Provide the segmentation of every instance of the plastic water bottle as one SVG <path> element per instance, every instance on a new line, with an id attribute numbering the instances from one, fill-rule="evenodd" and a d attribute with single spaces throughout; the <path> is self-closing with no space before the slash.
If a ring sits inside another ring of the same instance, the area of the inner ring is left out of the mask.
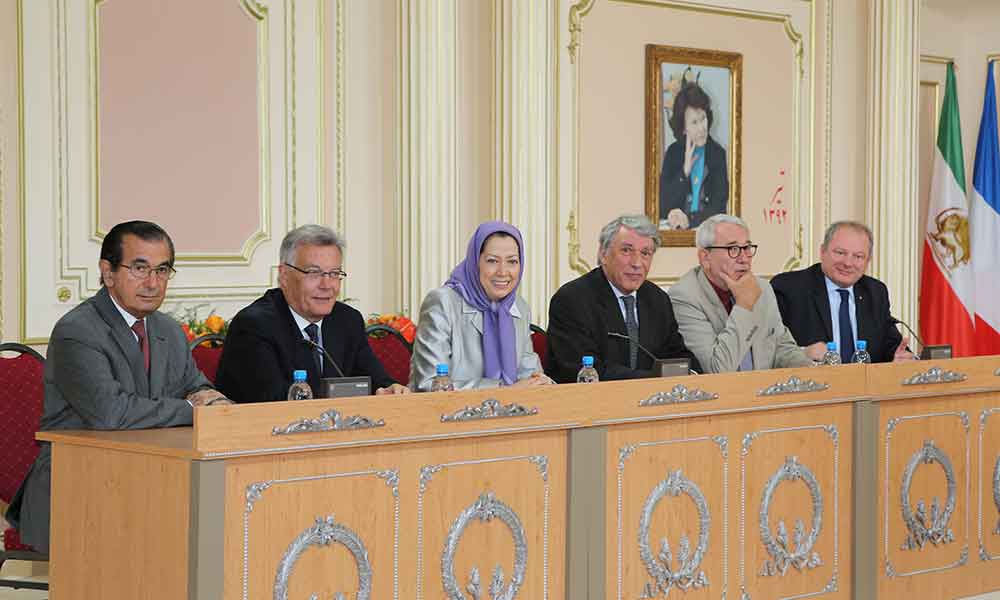
<path id="1" fill-rule="evenodd" d="M 582 367 L 578 373 L 577 380 L 578 383 L 591 383 L 599 381 L 599 376 L 594 366 L 594 360 L 593 356 L 587 355 L 582 357 Z"/>
<path id="2" fill-rule="evenodd" d="M 867 344 L 866 340 L 856 340 L 856 350 L 852 357 L 852 363 L 871 363 L 871 357 L 867 350 Z"/>
<path id="3" fill-rule="evenodd" d="M 842 363 L 840 354 L 838 350 L 838 346 L 836 342 L 827 342 L 827 351 L 824 353 L 822 363 L 825 365 L 838 365 Z"/>
<path id="4" fill-rule="evenodd" d="M 313 399 L 313 395 L 311 387 L 307 382 L 307 372 L 304 370 L 295 370 L 293 373 L 293 382 L 288 391 L 287 400 L 308 400 Z"/>
<path id="5" fill-rule="evenodd" d="M 452 380 L 449 374 L 449 369 L 448 365 L 443 363 L 436 366 L 436 376 L 432 379 L 431 388 L 431 392 L 444 391 L 454 391 L 454 386 Z"/>

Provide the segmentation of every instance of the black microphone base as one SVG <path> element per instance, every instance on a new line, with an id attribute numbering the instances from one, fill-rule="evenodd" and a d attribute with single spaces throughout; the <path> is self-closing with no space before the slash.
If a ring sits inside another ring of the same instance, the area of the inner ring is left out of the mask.
<path id="1" fill-rule="evenodd" d="M 947 359 L 952 358 L 952 346 L 946 344 L 944 345 L 928 345 L 923 347 L 920 353 L 920 359 L 924 360 Z"/>
<path id="2" fill-rule="evenodd" d="M 353 377 L 330 377 L 322 378 L 321 383 L 321 393 L 320 398 L 332 398 L 356 396 L 366 396 L 371 395 L 371 376 L 355 376 Z"/>
<path id="3" fill-rule="evenodd" d="M 690 359 L 684 358 L 679 358 L 675 359 L 655 359 L 653 366 L 653 373 L 661 377 L 668 377 L 685 376 L 690 374 Z"/>

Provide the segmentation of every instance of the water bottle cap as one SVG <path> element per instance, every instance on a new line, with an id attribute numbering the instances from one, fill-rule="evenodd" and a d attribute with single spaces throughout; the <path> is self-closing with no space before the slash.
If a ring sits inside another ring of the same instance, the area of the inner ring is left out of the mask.
<path id="1" fill-rule="evenodd" d="M 592 357 L 594 356 L 586 355 L 582 357 L 582 365 L 586 367 L 592 367 L 594 363 L 594 358 Z"/>
<path id="2" fill-rule="evenodd" d="M 307 380 L 307 370 L 293 370 L 293 382 L 302 382 Z"/>
<path id="3" fill-rule="evenodd" d="M 859 351 L 866 351 L 867 345 L 867 344 L 866 340 L 857 340 L 856 343 L 856 350 Z"/>
<path id="4" fill-rule="evenodd" d="M 837 343 L 832 341 L 827 343 L 827 350 L 836 352 L 838 350 Z"/>
<path id="5" fill-rule="evenodd" d="M 436 374 L 440 376 L 449 374 L 449 368 L 448 364 L 441 363 L 443 364 L 437 364 L 436 369 Z"/>

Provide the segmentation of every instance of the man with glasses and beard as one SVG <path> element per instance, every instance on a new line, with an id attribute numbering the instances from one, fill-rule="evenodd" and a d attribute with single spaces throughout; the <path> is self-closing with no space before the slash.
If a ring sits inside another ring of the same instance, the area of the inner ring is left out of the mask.
<path id="1" fill-rule="evenodd" d="M 405 393 L 410 390 L 390 378 L 368 344 L 362 315 L 355 309 L 337 301 L 342 281 L 348 275 L 343 269 L 344 240 L 329 228 L 318 225 L 304 225 L 289 232 L 280 246 L 279 287 L 270 290 L 236 315 L 230 323 L 216 378 L 216 385 L 235 401 L 241 403 L 285 400 L 294 370 L 306 370 L 315 397 L 320 395 L 320 380 L 325 377 L 352 376 L 370 376 L 376 394 Z M 323 347 L 336 364 L 317 349 L 316 345 Z"/>
<path id="2" fill-rule="evenodd" d="M 184 332 L 173 318 L 158 311 L 174 272 L 175 247 L 167 233 L 154 222 L 132 221 L 115 225 L 103 239 L 99 264 L 102 289 L 60 318 L 50 335 L 44 377 L 44 410 L 40 422 L 40 431 L 84 429 L 117 430 L 158 428 L 193 424 L 193 407 L 226 404 L 230 401 L 214 389 L 194 363 Z M 5 518 L 18 529 L 23 542 L 44 553 L 49 550 L 51 473 L 51 445 L 41 441 L 39 454 L 12 502 Z"/>
<path id="3" fill-rule="evenodd" d="M 668 291 L 681 333 L 688 347 L 696 356 L 706 372 L 716 373 L 762 369 L 808 366 L 812 363 L 799 347 L 782 321 L 775 295 L 769 283 L 752 273 L 752 260 L 758 246 L 750 241 L 747 224 L 736 216 L 721 214 L 707 218 L 696 230 L 696 245 L 700 265 L 689 271 Z"/>

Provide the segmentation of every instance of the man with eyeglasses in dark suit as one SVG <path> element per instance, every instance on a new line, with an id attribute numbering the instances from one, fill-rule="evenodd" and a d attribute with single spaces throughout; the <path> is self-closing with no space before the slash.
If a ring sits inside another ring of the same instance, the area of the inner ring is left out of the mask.
<path id="1" fill-rule="evenodd" d="M 101 289 L 58 320 L 49 339 L 44 376 L 44 408 L 39 427 L 41 431 L 76 430 L 130 430 L 192 425 L 194 406 L 229 404 L 229 400 L 213 388 L 194 363 L 184 333 L 176 321 L 158 310 L 164 300 L 169 280 L 174 276 L 175 245 L 160 226 L 147 221 L 130 221 L 114 225 L 103 240 L 99 263 Z M 42 552 L 48 552 L 50 540 L 51 444 L 40 442 L 40 452 L 8 509 L 6 519 L 18 529 L 23 542 Z"/>
<path id="2" fill-rule="evenodd" d="M 741 218 L 720 213 L 708 218 L 697 228 L 695 241 L 700 265 L 685 274 L 669 291 L 679 328 L 689 348 L 697 357 L 706 372 L 716 373 L 791 367 L 808 366 L 812 363 L 797 344 L 782 320 L 775 295 L 769 283 L 752 272 L 752 261 L 758 246 L 751 242 L 747 225 Z"/>
<path id="3" fill-rule="evenodd" d="M 285 400 L 294 370 L 306 370 L 315 397 L 319 397 L 321 378 L 344 376 L 370 376 L 376 394 L 405 393 L 410 390 L 389 377 L 368 344 L 362 315 L 352 307 L 337 301 L 342 281 L 348 275 L 343 269 L 344 241 L 329 227 L 309 224 L 293 229 L 283 239 L 280 250 L 279 287 L 270 290 L 236 315 L 230 323 L 216 377 L 216 386 L 235 401 L 241 403 Z M 324 356 L 315 345 L 321 346 L 330 357 Z"/>

